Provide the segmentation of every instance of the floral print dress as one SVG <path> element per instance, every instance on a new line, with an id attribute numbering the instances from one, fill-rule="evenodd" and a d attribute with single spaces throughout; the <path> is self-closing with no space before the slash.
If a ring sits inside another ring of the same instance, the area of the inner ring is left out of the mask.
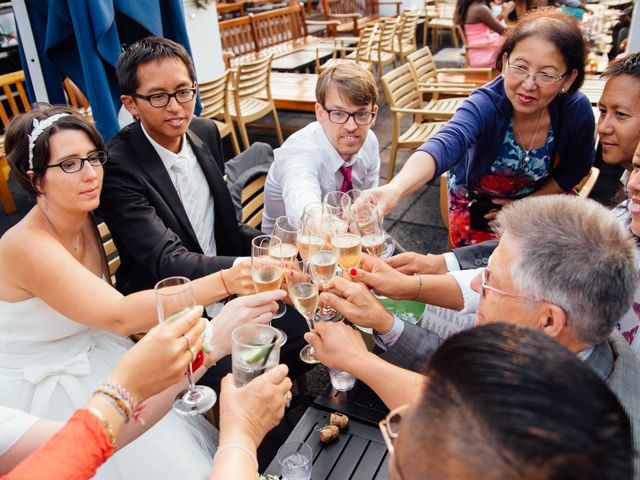
<path id="1" fill-rule="evenodd" d="M 491 167 L 490 172 L 479 179 L 466 184 L 463 178 L 458 178 L 451 170 L 448 177 L 450 241 L 453 247 L 460 247 L 497 238 L 489 229 L 476 229 L 472 227 L 470 203 L 481 197 L 489 197 L 515 199 L 522 198 L 533 193 L 543 180 L 548 177 L 555 164 L 553 157 L 554 147 L 554 138 L 551 126 L 549 128 L 546 143 L 538 149 L 532 150 L 527 154 L 516 142 L 512 122 L 507 129 L 500 152 Z M 496 205 L 496 210 L 501 207 Z"/>

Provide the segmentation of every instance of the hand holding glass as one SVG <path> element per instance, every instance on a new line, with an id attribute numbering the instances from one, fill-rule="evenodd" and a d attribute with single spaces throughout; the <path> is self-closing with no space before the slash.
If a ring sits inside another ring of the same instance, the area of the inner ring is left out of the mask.
<path id="1" fill-rule="evenodd" d="M 196 306 L 196 303 L 190 281 L 187 277 L 170 277 L 157 283 L 155 287 L 157 314 L 160 322 L 171 321 L 183 315 Z M 173 407 L 176 412 L 186 415 L 194 415 L 206 412 L 214 405 L 217 399 L 216 393 L 210 387 L 199 385 L 195 385 L 192 380 L 192 365 L 190 363 L 187 371 L 189 387 L 178 394 L 174 401 Z M 187 348 L 191 349 L 191 341 L 188 337 L 184 337 L 187 344 Z M 190 350 L 195 360 L 197 352 Z"/>

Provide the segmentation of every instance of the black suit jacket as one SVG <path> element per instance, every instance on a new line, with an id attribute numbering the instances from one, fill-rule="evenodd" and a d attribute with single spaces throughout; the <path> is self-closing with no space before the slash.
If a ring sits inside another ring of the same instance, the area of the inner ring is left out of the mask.
<path id="1" fill-rule="evenodd" d="M 105 166 L 105 175 L 100 210 L 112 234 L 121 259 L 121 264 L 116 274 L 117 288 L 125 294 L 151 288 L 162 278 L 179 275 L 194 279 L 231 266 L 235 257 L 250 255 L 252 238 L 259 234 L 257 230 L 237 222 L 233 203 L 222 175 L 224 160 L 221 140 L 216 125 L 210 120 L 194 117 L 187 134 L 188 139 L 207 180 L 214 200 L 215 210 L 215 237 L 218 256 L 210 257 L 204 255 L 176 190 L 161 160 L 144 133 L 139 122 L 127 126 L 108 142 L 109 159 Z"/>

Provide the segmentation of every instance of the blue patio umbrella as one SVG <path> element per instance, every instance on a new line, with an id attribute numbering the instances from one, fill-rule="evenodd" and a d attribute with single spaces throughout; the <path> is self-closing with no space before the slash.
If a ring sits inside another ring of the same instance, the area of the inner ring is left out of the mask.
<path id="1" fill-rule="evenodd" d="M 66 103 L 61 83 L 64 77 L 69 77 L 88 98 L 96 126 L 106 140 L 119 131 L 117 116 L 121 103 L 119 98 L 120 94 L 115 73 L 115 66 L 123 47 L 139 39 L 152 35 L 173 39 L 190 51 L 190 47 L 186 29 L 182 0 L 51 0 L 26 1 L 35 43 L 39 56 L 50 103 Z"/>

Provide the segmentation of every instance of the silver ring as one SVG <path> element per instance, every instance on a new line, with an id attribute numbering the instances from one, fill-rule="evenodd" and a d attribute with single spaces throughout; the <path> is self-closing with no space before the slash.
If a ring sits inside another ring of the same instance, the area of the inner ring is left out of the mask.
<path id="1" fill-rule="evenodd" d="M 189 350 L 192 356 L 191 362 L 195 361 L 196 357 L 196 353 L 193 347 L 190 347 Z"/>
<path id="2" fill-rule="evenodd" d="M 289 407 L 291 403 L 292 399 L 292 395 L 291 391 L 287 391 L 285 395 L 284 394 L 285 402 L 285 407 Z"/>
<path id="3" fill-rule="evenodd" d="M 190 338 L 185 334 L 183 334 L 182 337 L 183 338 L 187 341 L 187 349 L 191 349 L 192 345 Z"/>

